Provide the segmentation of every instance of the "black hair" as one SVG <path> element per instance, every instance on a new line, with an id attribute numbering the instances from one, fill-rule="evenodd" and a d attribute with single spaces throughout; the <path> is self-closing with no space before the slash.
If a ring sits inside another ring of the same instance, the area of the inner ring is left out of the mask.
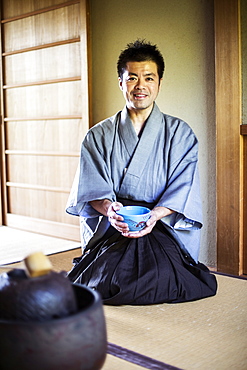
<path id="1" fill-rule="evenodd" d="M 120 53 L 119 58 L 117 63 L 117 67 L 118 77 L 122 78 L 124 72 L 126 68 L 128 62 L 133 62 L 152 61 L 156 63 L 159 77 L 160 80 L 163 76 L 165 65 L 163 57 L 160 51 L 158 50 L 157 45 L 149 43 L 144 40 L 139 40 L 139 39 L 134 42 L 127 44 L 127 47 Z"/>

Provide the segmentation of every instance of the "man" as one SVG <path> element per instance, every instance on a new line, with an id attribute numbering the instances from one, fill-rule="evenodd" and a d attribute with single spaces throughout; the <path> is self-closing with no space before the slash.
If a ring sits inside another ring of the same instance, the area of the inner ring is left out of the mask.
<path id="1" fill-rule="evenodd" d="M 126 102 L 125 108 L 114 116 L 101 122 L 90 129 L 82 144 L 80 163 L 67 206 L 67 212 L 79 216 L 81 220 L 81 230 L 84 253 L 82 257 L 75 260 L 75 265 L 68 276 L 73 281 L 85 284 L 99 291 L 106 304 L 148 304 L 166 302 L 180 302 L 198 299 L 214 295 L 217 288 L 216 279 L 205 266 L 198 262 L 200 238 L 200 229 L 202 225 L 198 172 L 198 143 L 193 131 L 186 123 L 176 118 L 161 113 L 155 102 L 161 86 L 164 69 L 164 60 L 156 45 L 138 40 L 121 52 L 117 65 L 119 85 Z M 130 232 L 122 217 L 115 212 L 125 205 L 144 205 L 151 209 L 151 216 L 144 229 L 138 232 Z"/>

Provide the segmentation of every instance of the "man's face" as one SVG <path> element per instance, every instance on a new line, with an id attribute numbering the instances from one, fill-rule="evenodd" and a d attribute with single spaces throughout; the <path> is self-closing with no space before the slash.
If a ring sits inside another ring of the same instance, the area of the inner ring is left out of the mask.
<path id="1" fill-rule="evenodd" d="M 123 79 L 119 78 L 119 86 L 123 93 L 124 97 L 126 101 L 127 108 L 130 110 L 143 110 L 147 109 L 151 110 L 154 102 L 158 94 L 160 87 L 160 82 L 158 74 L 157 67 L 156 63 L 151 61 L 144 61 L 142 62 L 128 62 L 126 68 L 125 72 L 123 74 L 122 78 Z"/>

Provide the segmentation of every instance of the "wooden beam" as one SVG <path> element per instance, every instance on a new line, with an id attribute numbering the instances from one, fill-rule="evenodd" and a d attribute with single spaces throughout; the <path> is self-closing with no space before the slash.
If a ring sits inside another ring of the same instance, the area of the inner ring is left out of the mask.
<path id="1" fill-rule="evenodd" d="M 53 47 L 57 46 L 64 45 L 71 43 L 75 43 L 80 41 L 80 38 L 78 37 L 76 38 L 58 41 L 47 44 L 43 44 L 30 47 L 22 49 L 15 50 L 7 52 L 3 52 L 2 55 L 4 57 L 16 54 L 28 52 L 43 49 L 45 49 L 49 47 Z"/>
<path id="2" fill-rule="evenodd" d="M 247 169 L 247 136 L 244 136 L 243 139 L 244 144 L 243 149 L 243 165 L 245 169 L 245 170 L 243 174 L 243 200 L 244 198 L 243 205 L 243 274 L 247 275 Z"/>
<path id="3" fill-rule="evenodd" d="M 216 132 L 217 154 L 217 265 L 218 271 L 238 275 L 242 273 L 241 259 L 243 236 L 242 214 L 243 210 L 242 198 L 243 192 L 243 182 L 241 177 L 243 164 L 241 157 L 242 138 L 240 135 L 239 129 L 241 122 L 241 98 L 240 37 L 239 14 L 239 0 L 215 0 L 215 40 L 216 62 Z"/>
<path id="4" fill-rule="evenodd" d="M 32 16 L 40 14 L 54 10 L 64 7 L 65 7 L 79 3 L 80 0 L 72 0 L 67 2 L 43 8 L 17 16 L 5 19 L 2 19 L 1 22 L 3 24 L 14 21 L 26 18 Z"/>
<path id="5" fill-rule="evenodd" d="M 8 155 L 24 155 L 31 156 L 29 155 L 36 156 L 49 156 L 62 157 L 60 156 L 67 157 L 79 157 L 81 153 L 77 152 L 73 152 L 51 151 L 42 151 L 18 150 L 5 150 L 5 154 Z"/>
<path id="6" fill-rule="evenodd" d="M 81 107 L 84 117 L 83 124 L 89 128 L 91 126 L 92 108 L 92 101 L 91 97 L 92 93 L 92 71 L 91 67 L 92 63 L 91 56 L 90 31 L 90 23 L 89 4 L 89 0 L 80 0 L 80 10 L 81 22 L 84 22 L 85 26 L 81 28 L 80 38 L 81 42 L 81 82 L 82 88 L 81 103 Z"/>
<path id="7" fill-rule="evenodd" d="M 0 100 L 0 225 L 4 225 L 6 223 L 7 203 L 7 193 L 5 183 L 6 185 L 6 167 L 5 144 L 5 124 L 4 122 L 5 108 L 2 97 Z M 3 67 L 2 46 L 2 42 L 0 42 L 0 96 L 3 97 Z M 0 27 L 0 40 L 2 40 L 2 27 Z M 0 19 L 2 16 L 2 8 L 0 5 Z"/>
<path id="8" fill-rule="evenodd" d="M 44 85 L 49 84 L 53 84 L 66 82 L 77 81 L 81 80 L 81 76 L 77 76 L 73 77 L 68 77 L 56 79 L 31 82 L 19 84 L 5 85 L 4 84 L 3 89 L 7 89 L 23 87 L 36 86 Z"/>
<path id="9" fill-rule="evenodd" d="M 242 124 L 240 127 L 240 134 L 243 135 L 247 135 L 247 124 Z"/>
<path id="10" fill-rule="evenodd" d="M 50 120 L 59 120 L 63 119 L 64 120 L 76 119 L 80 119 L 83 117 L 80 115 L 68 115 L 64 116 L 48 116 L 40 117 L 42 116 L 30 117 L 10 117 L 12 118 L 6 117 L 4 118 L 4 122 L 19 121 L 37 121 L 43 120 L 41 121 Z"/>
<path id="11" fill-rule="evenodd" d="M 32 184 L 21 183 L 9 182 L 9 181 L 5 183 L 7 187 L 12 187 L 26 189 L 39 190 L 43 190 L 51 192 L 67 193 L 69 194 L 71 189 L 70 188 L 66 188 L 56 187 L 47 186 Z"/>

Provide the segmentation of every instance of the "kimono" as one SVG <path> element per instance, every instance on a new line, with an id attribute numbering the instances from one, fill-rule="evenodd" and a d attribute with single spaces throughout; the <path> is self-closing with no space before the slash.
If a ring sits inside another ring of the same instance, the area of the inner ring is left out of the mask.
<path id="1" fill-rule="evenodd" d="M 115 115 L 99 123 L 89 130 L 82 144 L 80 161 L 66 208 L 69 214 L 80 216 L 82 247 L 84 252 L 82 257 L 74 260 L 75 265 L 68 277 L 74 282 L 85 284 L 99 291 L 104 302 L 108 304 L 148 304 L 166 302 L 180 302 L 202 298 L 216 294 L 216 279 L 198 259 L 202 221 L 200 190 L 198 170 L 198 141 L 191 128 L 182 120 L 162 113 L 155 103 L 139 138 L 135 132 L 126 107 Z M 166 207 L 176 212 L 159 220 L 151 233 L 137 239 L 125 238 L 110 225 L 107 217 L 103 216 L 90 206 L 89 201 L 107 199 L 121 202 L 125 205 L 144 205 L 151 209 L 157 206 Z"/>

